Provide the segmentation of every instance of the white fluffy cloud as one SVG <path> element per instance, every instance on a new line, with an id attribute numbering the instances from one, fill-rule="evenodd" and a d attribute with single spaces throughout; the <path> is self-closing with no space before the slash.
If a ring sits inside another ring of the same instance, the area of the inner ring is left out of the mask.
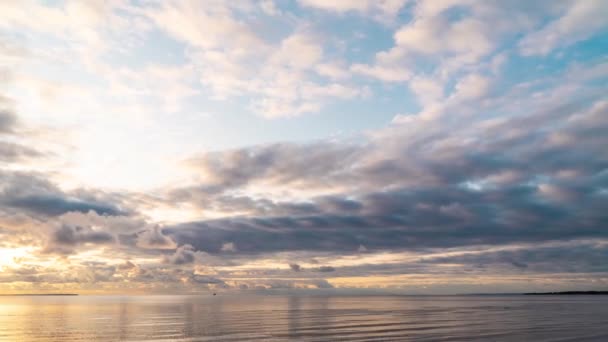
<path id="1" fill-rule="evenodd" d="M 421 104 L 425 105 L 433 103 L 443 98 L 444 93 L 443 84 L 436 80 L 430 78 L 420 77 L 416 77 L 409 82 L 410 89 L 417 97 L 421 103 Z"/>
<path id="2" fill-rule="evenodd" d="M 470 74 L 465 77 L 458 82 L 455 86 L 455 91 L 454 96 L 458 98 L 466 99 L 470 100 L 480 98 L 488 92 L 490 85 L 490 81 L 488 78 L 478 74 Z"/>
<path id="3" fill-rule="evenodd" d="M 339 13 L 343 13 L 351 11 L 369 15 L 379 15 L 390 18 L 394 17 L 405 4 L 406 4 L 407 0 L 336 0 L 332 1 L 316 0 L 299 0 L 299 3 L 303 6 Z"/>
<path id="4" fill-rule="evenodd" d="M 193 64 L 202 84 L 208 86 L 216 97 L 224 99 L 233 96 L 253 96 L 251 108 L 260 115 L 267 118 L 285 117 L 317 112 L 321 109 L 325 102 L 333 98 L 348 98 L 358 95 L 361 91 L 352 85 L 331 83 L 318 79 L 317 75 L 336 80 L 345 78 L 344 72 L 337 67 L 337 63 L 325 57 L 323 42 L 319 35 L 304 28 L 295 30 L 285 36 L 277 42 L 256 33 L 253 23 L 236 17 L 251 15 L 252 8 L 234 8 L 228 3 L 217 2 L 209 5 L 196 2 L 176 3 L 168 2 L 161 6 L 150 10 L 149 15 L 159 28 L 192 48 L 189 57 Z M 265 2 L 262 7 L 266 13 L 272 8 Z M 328 89 L 321 93 L 319 89 Z"/>

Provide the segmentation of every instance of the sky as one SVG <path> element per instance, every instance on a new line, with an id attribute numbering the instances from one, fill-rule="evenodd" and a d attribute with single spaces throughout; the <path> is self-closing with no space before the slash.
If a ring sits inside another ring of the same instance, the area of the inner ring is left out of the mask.
<path id="1" fill-rule="evenodd" d="M 425 294 L 476 293 L 608 289 L 608 5 L 607 1 L 333 0 L 154 1 L 150 0 L 32 1 L 0 1 L 0 293 L 206 293 L 212 291 L 316 291 Z"/>

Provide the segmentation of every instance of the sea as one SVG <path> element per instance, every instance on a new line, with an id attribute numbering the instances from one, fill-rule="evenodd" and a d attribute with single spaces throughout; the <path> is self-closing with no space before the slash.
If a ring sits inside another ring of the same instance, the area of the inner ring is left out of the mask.
<path id="1" fill-rule="evenodd" d="M 536 296 L 514 295 L 420 296 L 349 296 L 315 295 L 235 295 L 221 293 L 216 296 L 205 295 L 195 296 L 186 295 L 110 296 L 0 296 L 0 341 L 103 341 L 363 341 L 608 341 L 608 296 Z"/>

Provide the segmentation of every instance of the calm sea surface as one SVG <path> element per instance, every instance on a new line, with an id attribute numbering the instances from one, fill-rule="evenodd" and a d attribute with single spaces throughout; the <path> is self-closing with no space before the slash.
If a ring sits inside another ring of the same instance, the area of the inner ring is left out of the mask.
<path id="1" fill-rule="evenodd" d="M 219 295 L 215 297 L 179 296 L 89 296 L 67 297 L 0 297 L 0 341 L 263 341 L 608 341 L 608 296 L 453 296 L 405 297 L 279 296 L 237 296 Z"/>

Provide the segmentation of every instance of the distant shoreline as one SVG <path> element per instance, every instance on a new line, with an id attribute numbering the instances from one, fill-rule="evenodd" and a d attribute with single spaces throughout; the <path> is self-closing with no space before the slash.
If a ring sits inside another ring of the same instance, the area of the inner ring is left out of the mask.
<path id="1" fill-rule="evenodd" d="M 68 293 L 64 294 L 48 293 L 44 293 L 42 294 L 0 294 L 0 296 L 78 296 L 78 294 L 70 294 Z"/>
<path id="2" fill-rule="evenodd" d="M 550 292 L 530 293 L 524 293 L 524 295 L 608 295 L 608 291 L 564 291 L 562 292 Z"/>

